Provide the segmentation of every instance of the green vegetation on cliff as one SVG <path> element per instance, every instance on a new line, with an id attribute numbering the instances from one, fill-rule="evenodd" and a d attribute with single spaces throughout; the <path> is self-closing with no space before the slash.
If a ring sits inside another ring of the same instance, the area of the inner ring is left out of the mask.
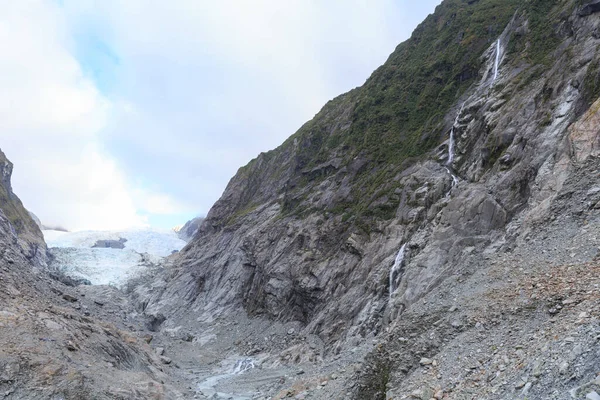
<path id="1" fill-rule="evenodd" d="M 319 150 L 318 157 L 313 159 L 314 164 L 327 159 L 331 150 L 345 145 L 353 157 L 362 152 L 373 161 L 399 164 L 407 158 L 420 156 L 437 144 L 444 129 L 444 118 L 451 107 L 465 90 L 479 78 L 478 73 L 481 67 L 481 55 L 499 36 L 514 14 L 521 1 L 515 0 L 482 0 L 478 1 L 446 0 L 414 31 L 411 38 L 397 47 L 386 63 L 375 71 L 362 87 L 334 100 L 334 104 L 342 101 L 351 108 L 349 129 L 328 131 L 328 109 L 334 105 L 329 105 L 299 132 L 298 136 L 310 135 L 317 146 L 309 150 Z"/>
<path id="2" fill-rule="evenodd" d="M 10 184 L 10 174 L 12 171 L 12 164 L 7 159 L 3 152 L 0 150 L 0 208 L 15 229 L 18 234 L 21 234 L 27 232 L 39 232 L 39 229 L 17 196 L 13 194 Z"/>
<path id="3" fill-rule="evenodd" d="M 481 79 L 480 73 L 484 60 L 482 55 L 496 41 L 514 16 L 528 20 L 527 31 L 511 36 L 508 51 L 508 62 L 515 60 L 532 66 L 536 64 L 539 78 L 560 41 L 558 26 L 564 13 L 561 0 L 445 0 L 416 29 L 408 40 L 398 46 L 383 66 L 377 69 L 362 87 L 355 89 L 328 102 L 319 113 L 277 149 L 262 155 L 241 170 L 238 178 L 258 183 L 278 179 L 288 179 L 289 183 L 279 187 L 283 192 L 283 214 L 300 216 L 319 210 L 344 216 L 344 221 L 355 217 L 361 219 L 385 219 L 393 217 L 399 201 L 393 194 L 397 187 L 393 180 L 396 175 L 436 147 L 447 137 L 453 109 L 463 94 Z M 357 159 L 362 161 L 360 168 L 352 174 L 351 193 L 330 203 L 324 208 L 306 200 L 312 195 L 309 188 L 334 175 L 342 168 L 349 168 Z M 257 193 L 256 185 L 248 189 L 234 212 L 247 208 L 247 204 L 261 202 L 251 193 Z M 327 165 L 332 159 L 342 160 L 334 169 Z M 289 162 L 282 154 L 290 156 Z"/>

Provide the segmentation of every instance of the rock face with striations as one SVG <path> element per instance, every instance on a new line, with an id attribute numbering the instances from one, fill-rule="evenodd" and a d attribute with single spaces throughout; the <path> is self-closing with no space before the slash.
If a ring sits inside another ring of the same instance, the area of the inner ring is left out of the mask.
<path id="1" fill-rule="evenodd" d="M 187 221 L 177 232 L 178 237 L 186 242 L 190 242 L 198 231 L 200 226 L 205 219 L 202 217 L 196 217 L 191 220 Z"/>
<path id="2" fill-rule="evenodd" d="M 515 235 L 543 216 L 575 162 L 569 128 L 598 95 L 597 17 L 579 18 L 574 2 L 534 1 L 527 3 L 505 0 L 467 3 L 455 0 L 444 1 L 367 81 L 365 85 L 331 101 L 311 120 L 277 149 L 261 155 L 237 172 L 193 239 L 179 256 L 179 274 L 169 285 L 163 300 L 155 299 L 156 309 L 173 306 L 173 312 L 188 306 L 172 303 L 179 297 L 190 305 L 208 304 L 206 311 L 242 306 L 249 313 L 299 320 L 330 343 L 380 331 L 388 318 L 393 318 L 457 272 L 467 251 L 479 253 L 509 246 Z M 397 251 L 405 242 L 409 245 L 400 285 L 388 303 L 388 275 Z M 453 163 L 447 166 L 450 129 L 456 138 Z M 581 147 L 590 147 L 588 134 Z"/>
<path id="3" fill-rule="evenodd" d="M 521 240 L 551 221 L 566 183 L 590 179 L 598 186 L 598 174 L 589 179 L 583 171 L 597 171 L 599 132 L 595 122 L 600 92 L 600 19 L 597 14 L 581 17 L 578 1 L 536 0 L 525 2 L 505 0 L 474 1 L 445 0 L 362 86 L 331 101 L 311 120 L 277 149 L 262 154 L 237 172 L 189 245 L 180 252 L 170 277 L 163 280 L 160 292 L 146 293 L 149 313 L 168 315 L 178 321 L 189 313 L 220 315 L 233 308 L 242 307 L 248 314 L 301 322 L 305 331 L 320 336 L 332 353 L 370 337 L 414 328 L 414 337 L 423 324 L 435 322 L 437 314 L 416 310 L 442 288 L 456 288 L 466 270 L 498 254 L 520 250 Z M 357 398 L 384 398 L 385 392 L 379 385 L 385 374 L 384 389 L 394 376 L 391 371 L 410 371 L 424 355 L 408 353 L 414 362 L 400 368 L 385 355 L 371 359 L 375 375 L 366 374 Z M 396 269 L 398 286 L 389 284 L 390 269 L 402 244 L 407 244 L 403 264 Z M 448 321 L 454 330 L 464 326 L 462 321 Z M 404 319 L 414 322 L 413 328 L 401 327 Z M 470 293 L 473 289 L 461 286 L 459 293 Z M 403 375 L 398 372 L 398 388 Z"/>
<path id="4" fill-rule="evenodd" d="M 46 264 L 46 247 L 41 230 L 28 211 L 23 206 L 20 200 L 12 191 L 11 178 L 13 169 L 13 165 L 0 149 L 0 211 L 9 224 L 9 230 L 14 234 L 23 253 L 28 259 L 33 261 L 36 265 L 41 266 Z"/>
<path id="5" fill-rule="evenodd" d="M 17 400 L 36 399 L 44 400 L 67 399 L 145 399 L 182 398 L 180 393 L 168 385 L 169 379 L 161 370 L 162 364 L 143 338 L 138 337 L 121 322 L 97 319 L 93 314 L 100 313 L 103 307 L 115 307 L 119 295 L 114 288 L 102 303 L 94 303 L 93 292 L 85 292 L 89 287 L 71 288 L 60 283 L 46 268 L 46 247 L 40 230 L 11 189 L 10 181 L 12 165 L 0 151 L 0 392 L 5 399 Z M 133 310 L 128 310 L 129 325 L 135 322 Z M 110 291 L 109 287 L 101 290 Z"/>
<path id="6" fill-rule="evenodd" d="M 600 1 L 594 1 L 592 2 L 587 4 L 581 7 L 579 14 L 580 16 L 585 17 L 597 12 L 600 12 Z"/>

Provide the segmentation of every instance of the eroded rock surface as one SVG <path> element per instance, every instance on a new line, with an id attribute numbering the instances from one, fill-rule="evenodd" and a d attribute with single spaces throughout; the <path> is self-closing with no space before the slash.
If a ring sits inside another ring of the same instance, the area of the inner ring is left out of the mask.
<path id="1" fill-rule="evenodd" d="M 238 172 L 184 249 L 129 283 L 123 291 L 103 286 L 68 288 L 30 269 L 34 255 L 5 221 L 0 225 L 9 250 L 2 263 L 5 273 L 1 321 L 12 333 L 0 336 L 5 362 L 1 384 L 17 398 L 24 398 L 43 386 L 46 398 L 57 395 L 136 398 L 332 399 L 471 399 L 584 399 L 599 393 L 600 324 L 598 262 L 600 247 L 600 154 L 599 136 L 600 16 L 594 13 L 581 17 L 580 1 L 456 1 L 446 0 L 363 86 L 332 101 L 311 121 L 276 150 L 262 154 Z M 87 366 L 87 360 L 100 354 L 104 364 Z M 395 265 L 400 248 L 403 262 Z M 414 54 L 428 61 L 416 63 Z"/>
<path id="2" fill-rule="evenodd" d="M 170 378 L 161 371 L 162 365 L 137 328 L 135 313 L 129 313 L 129 325 L 120 315 L 131 308 L 125 304 L 112 310 L 110 315 L 102 315 L 107 308 L 115 307 L 116 296 L 109 297 L 103 306 L 91 287 L 75 287 L 78 282 L 70 280 L 70 287 L 62 283 L 67 277 L 52 279 L 54 271 L 48 271 L 46 264 L 46 249 L 41 232 L 9 187 L 12 165 L 5 159 L 0 194 L 8 194 L 9 203 L 0 203 L 0 247 L 2 254 L 0 260 L 0 395 L 7 399 L 144 399 L 182 398 L 180 391 L 169 386 Z"/>
<path id="3" fill-rule="evenodd" d="M 488 348 L 471 349 L 485 354 L 515 327 L 531 330 L 543 348 L 539 324 L 556 333 L 574 331 L 570 325 L 550 322 L 550 316 L 539 317 L 541 302 L 527 303 L 525 312 L 499 313 L 492 324 L 476 320 L 494 286 L 519 293 L 522 289 L 515 281 L 530 274 L 538 276 L 568 260 L 538 257 L 544 246 L 531 247 L 526 237 L 539 243 L 549 236 L 558 247 L 562 237 L 559 215 L 577 209 L 580 219 L 568 228 L 576 233 L 597 217 L 596 198 L 573 204 L 560 203 L 572 185 L 598 185 L 597 92 L 591 83 L 598 75 L 599 18 L 594 14 L 582 19 L 576 2 L 544 2 L 544 30 L 535 22 L 541 6 L 517 8 L 479 54 L 479 72 L 463 75 L 472 84 L 457 95 L 442 122 L 426 126 L 420 140 L 435 137 L 438 143 L 421 156 L 397 162 L 379 162 L 367 145 L 357 152 L 349 136 L 360 120 L 356 115 L 367 99 L 361 96 L 381 77 L 377 74 L 362 87 L 329 103 L 307 126 L 274 151 L 260 155 L 233 178 L 189 245 L 177 257 L 169 274 L 136 289 L 136 296 L 147 304 L 146 313 L 169 316 L 162 325 L 167 330 L 193 319 L 214 318 L 242 309 L 250 315 L 296 324 L 301 335 L 315 335 L 323 344 L 323 360 L 342 356 L 372 339 L 379 340 L 362 371 L 346 381 L 346 389 L 357 399 L 384 398 L 387 392 L 394 398 L 466 398 L 474 397 L 505 398 L 535 394 L 539 398 L 564 398 L 572 384 L 592 379 L 590 359 L 580 359 L 586 365 L 570 384 L 550 385 L 528 377 L 515 393 L 523 377 L 502 370 L 498 377 L 504 383 L 491 389 L 480 376 L 471 385 L 425 383 L 432 387 L 420 388 L 425 376 L 450 376 L 460 368 L 483 372 L 484 360 L 475 367 L 454 359 L 470 355 L 450 348 L 450 342 L 460 346 L 461 340 L 486 343 Z M 406 243 L 406 253 L 402 267 L 397 270 L 399 284 L 390 295 L 389 274 L 399 249 Z M 596 253 L 594 232 L 588 232 L 580 261 L 591 264 Z M 536 35 L 543 33 L 553 45 L 543 57 L 536 53 Z M 490 303 L 501 309 L 522 307 L 515 296 Z M 452 129 L 455 155 L 449 164 L 447 136 Z M 519 363 L 527 363 L 525 356 L 540 357 L 532 348 L 519 352 Z M 446 2 L 432 18 L 442 24 L 445 19 Z M 508 259 L 524 268 L 512 277 Z M 592 342 L 582 339 L 580 345 L 595 353 Z M 313 398 L 328 398 L 326 387 L 321 394 L 310 392 Z M 421 369 L 421 358 L 434 360 Z M 595 316 L 585 328 L 594 331 Z M 546 380 L 558 379 L 558 368 Z M 568 318 L 584 310 L 572 309 Z M 514 336 L 514 346 L 525 346 Z M 294 366 L 294 356 L 283 363 Z M 464 7 L 481 7 L 479 1 Z M 441 353 L 449 362 L 435 359 Z M 592 304 L 588 315 L 596 315 Z M 513 355 L 505 355 L 514 366 Z"/>

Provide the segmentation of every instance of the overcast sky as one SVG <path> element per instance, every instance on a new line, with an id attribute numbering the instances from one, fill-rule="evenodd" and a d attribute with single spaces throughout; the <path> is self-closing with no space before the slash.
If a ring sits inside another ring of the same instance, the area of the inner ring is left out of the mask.
<path id="1" fill-rule="evenodd" d="M 13 187 L 26 206 L 48 224 L 60 224 L 72 230 L 93 229 L 117 229 L 145 225 L 170 228 L 198 215 L 206 214 L 237 169 L 262 152 L 275 148 L 316 113 L 326 101 L 361 84 L 441 1 L 437 0 L 145 0 L 0 0 L 0 126 L 0 147 L 14 163 Z"/>

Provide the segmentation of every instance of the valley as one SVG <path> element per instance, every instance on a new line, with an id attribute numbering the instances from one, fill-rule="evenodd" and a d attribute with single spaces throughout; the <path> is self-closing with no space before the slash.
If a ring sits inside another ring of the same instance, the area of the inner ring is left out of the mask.
<path id="1" fill-rule="evenodd" d="M 571 0 L 445 0 L 362 86 L 334 99 L 278 148 L 260 155 L 239 169 L 205 217 L 191 220 L 178 232 L 154 229 L 65 232 L 41 228 L 11 189 L 12 164 L 0 151 L 0 397 L 8 400 L 127 399 L 338 400 L 524 399 L 600 400 L 600 90 L 600 16 L 594 3 Z"/>

